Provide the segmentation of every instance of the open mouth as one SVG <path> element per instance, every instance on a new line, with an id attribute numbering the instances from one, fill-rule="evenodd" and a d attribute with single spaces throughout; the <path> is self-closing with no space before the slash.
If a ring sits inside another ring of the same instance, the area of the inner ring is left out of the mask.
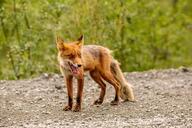
<path id="1" fill-rule="evenodd" d="M 70 69 L 73 75 L 78 75 L 79 73 L 78 67 L 68 62 L 68 63 L 70 67 Z"/>

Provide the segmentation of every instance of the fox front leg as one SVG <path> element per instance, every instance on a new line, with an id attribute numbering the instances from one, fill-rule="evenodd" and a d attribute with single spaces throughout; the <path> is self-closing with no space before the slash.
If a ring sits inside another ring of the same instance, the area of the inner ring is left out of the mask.
<path id="1" fill-rule="evenodd" d="M 80 79 L 78 79 L 78 87 L 77 91 L 76 104 L 73 109 L 74 112 L 82 111 L 81 110 L 82 96 L 84 83 L 84 79 L 82 78 Z"/>
<path id="2" fill-rule="evenodd" d="M 67 92 L 68 92 L 68 105 L 66 105 L 63 109 L 64 111 L 68 111 L 72 109 L 73 103 L 73 89 L 72 82 L 73 76 L 66 76 Z"/>

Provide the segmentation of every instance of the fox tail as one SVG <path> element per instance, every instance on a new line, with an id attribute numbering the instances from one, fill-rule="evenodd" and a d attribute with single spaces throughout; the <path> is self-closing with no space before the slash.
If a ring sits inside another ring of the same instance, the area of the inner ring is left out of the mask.
<path id="1" fill-rule="evenodd" d="M 128 101 L 135 101 L 134 95 L 133 92 L 132 85 L 127 82 L 120 68 L 120 65 L 118 61 L 114 60 L 113 60 L 111 64 L 111 71 L 116 80 L 120 83 L 120 96 L 123 100 Z"/>

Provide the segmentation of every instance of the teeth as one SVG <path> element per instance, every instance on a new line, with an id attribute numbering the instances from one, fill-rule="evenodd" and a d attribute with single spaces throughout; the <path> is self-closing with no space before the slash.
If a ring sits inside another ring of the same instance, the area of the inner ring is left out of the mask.
<path id="1" fill-rule="evenodd" d="M 78 74 L 78 72 L 77 68 L 70 64 L 70 67 L 73 74 Z"/>

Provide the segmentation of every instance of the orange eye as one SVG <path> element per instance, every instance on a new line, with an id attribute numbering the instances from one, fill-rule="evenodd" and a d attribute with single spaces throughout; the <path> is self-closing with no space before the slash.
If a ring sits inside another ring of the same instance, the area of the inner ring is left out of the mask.
<path id="1" fill-rule="evenodd" d="M 72 56 L 70 53 L 69 55 L 65 55 L 68 57 Z"/>
<path id="2" fill-rule="evenodd" d="M 71 54 L 67 55 L 64 55 L 69 58 L 73 58 L 74 56 Z"/>

